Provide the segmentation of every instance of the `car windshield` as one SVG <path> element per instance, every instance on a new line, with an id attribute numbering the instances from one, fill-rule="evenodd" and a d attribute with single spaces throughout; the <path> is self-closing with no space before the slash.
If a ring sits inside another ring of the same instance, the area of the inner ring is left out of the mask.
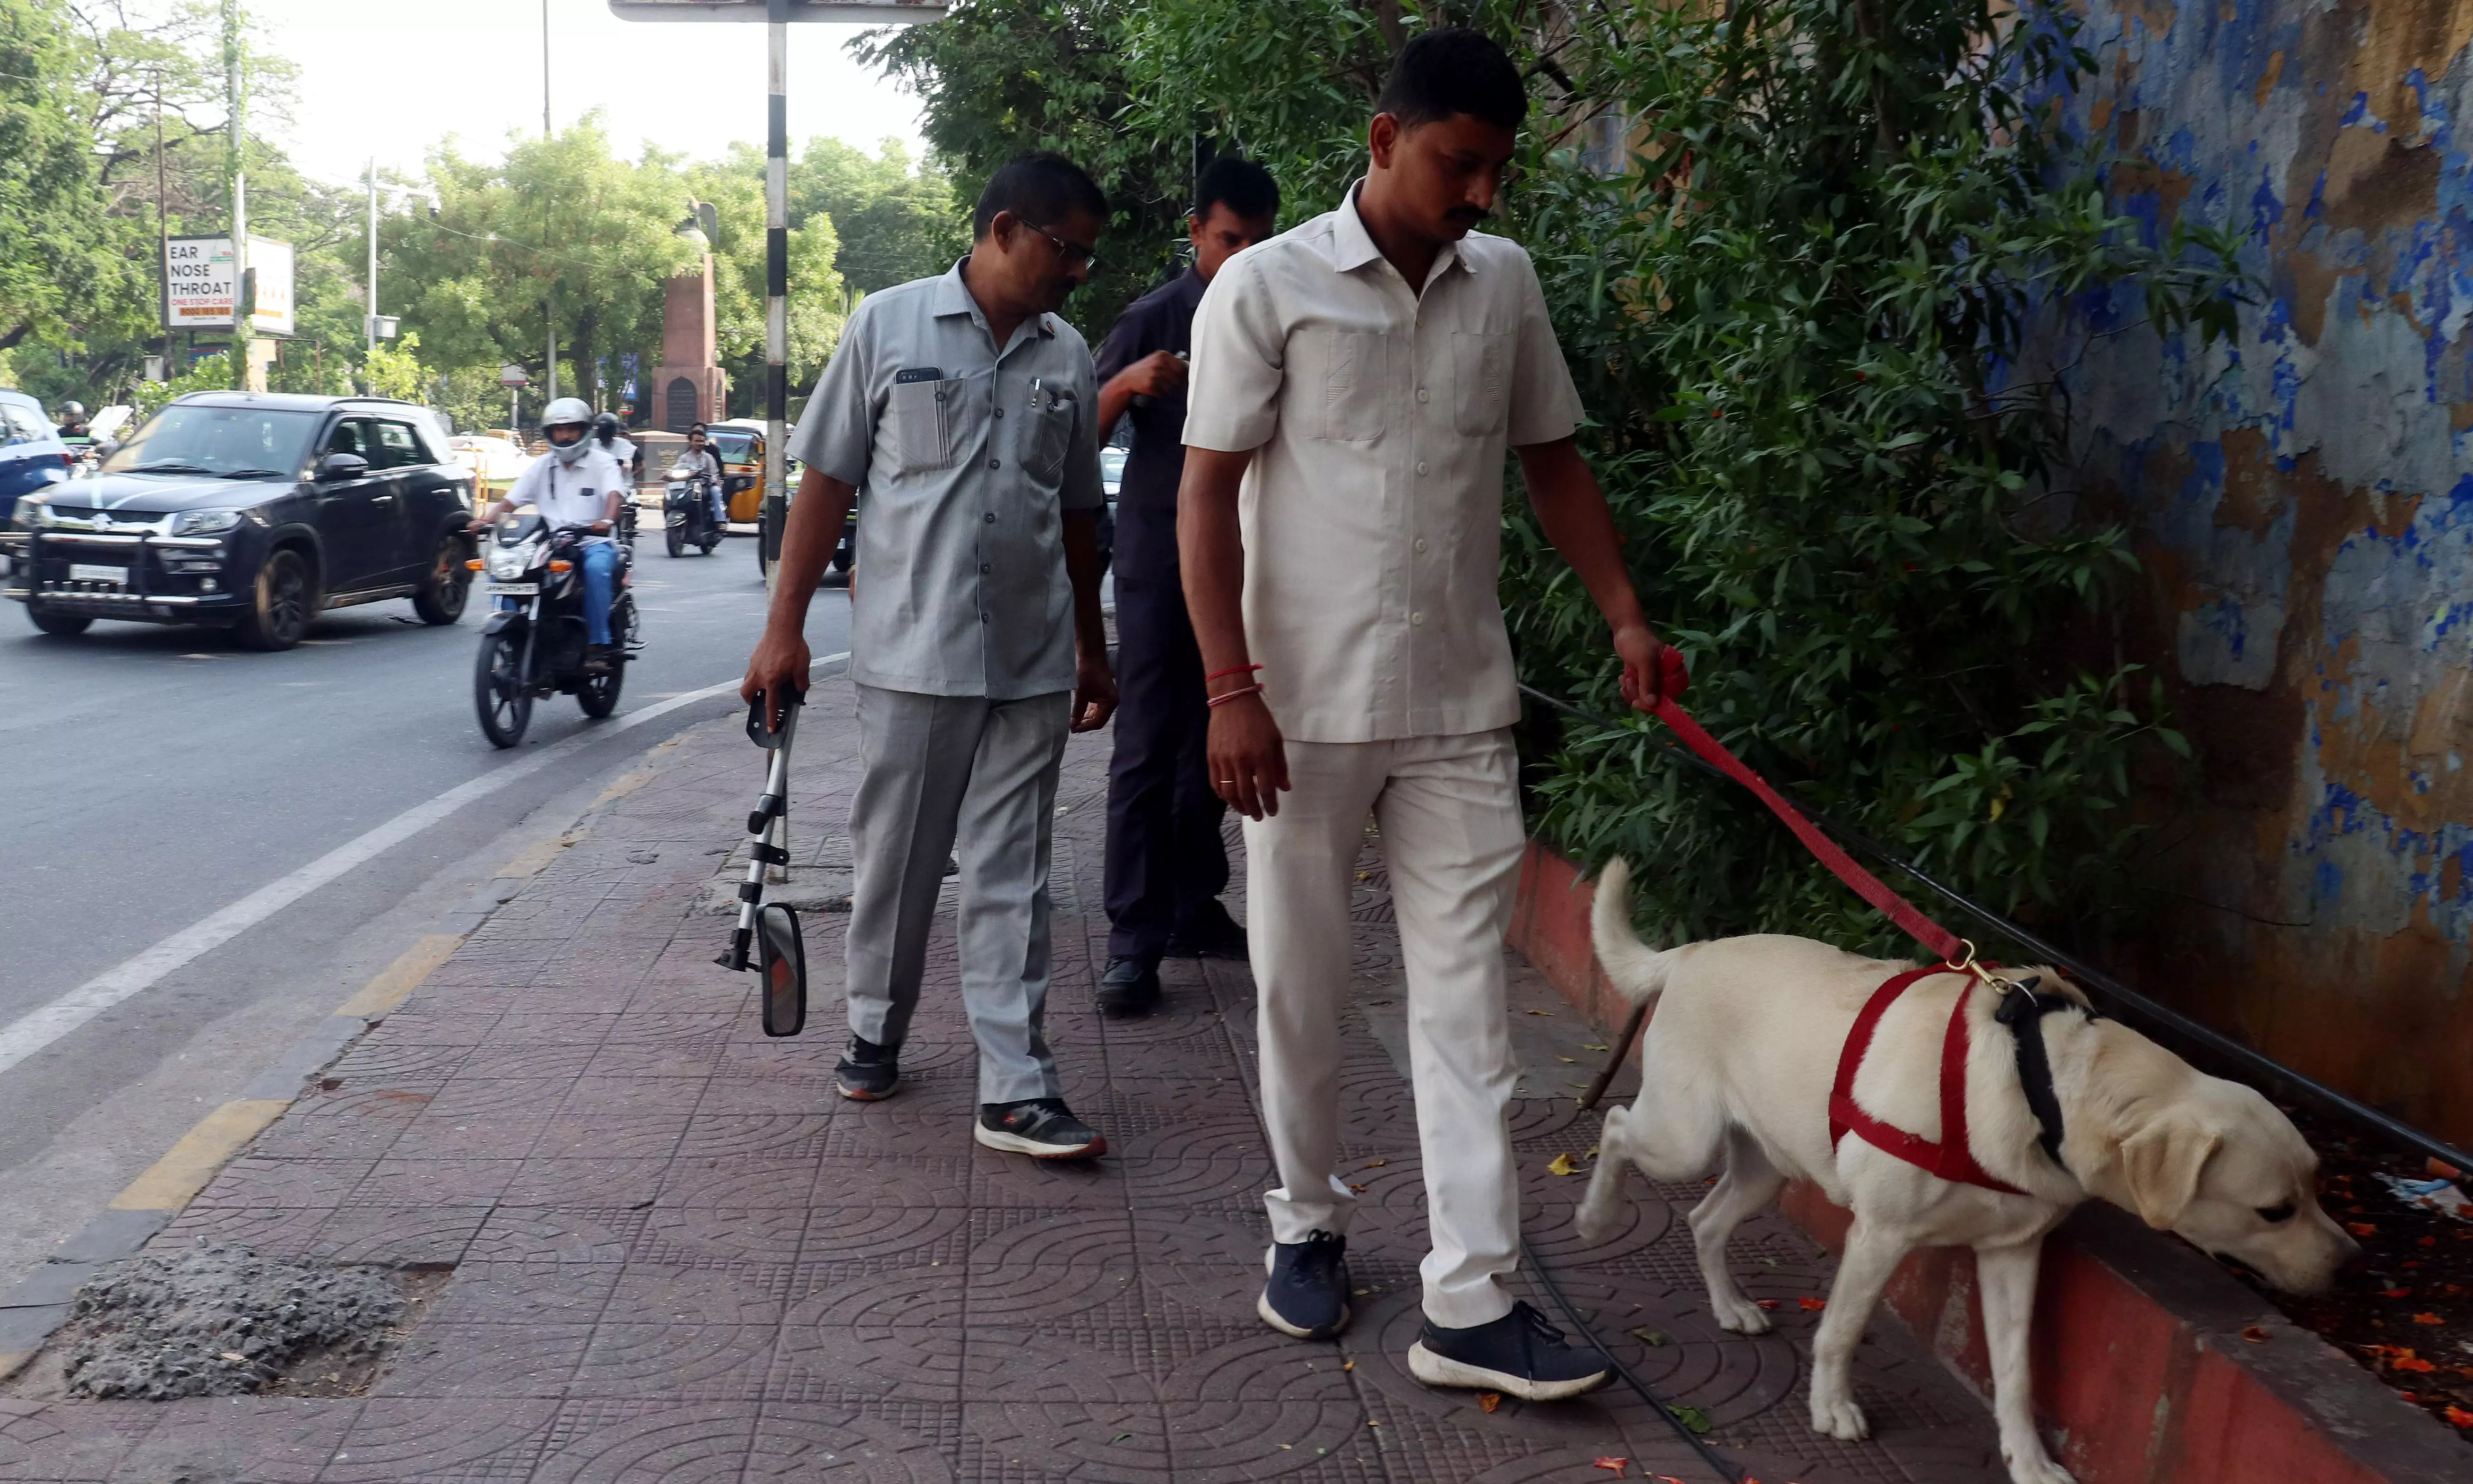
<path id="1" fill-rule="evenodd" d="M 743 431 L 713 430 L 708 435 L 718 458 L 725 464 L 744 464 L 753 462 L 754 435 Z"/>
<path id="2" fill-rule="evenodd" d="M 300 469 L 322 419 L 319 413 L 303 410 L 175 403 L 142 425 L 102 467 L 111 472 L 168 472 L 229 475 L 252 471 L 284 474 Z"/>

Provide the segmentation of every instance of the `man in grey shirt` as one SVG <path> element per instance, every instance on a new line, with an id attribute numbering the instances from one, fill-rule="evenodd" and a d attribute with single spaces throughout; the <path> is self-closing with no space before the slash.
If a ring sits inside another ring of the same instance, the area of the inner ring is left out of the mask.
<path id="1" fill-rule="evenodd" d="M 1089 275 L 1107 203 L 1088 175 L 1057 155 L 1028 155 L 998 170 L 976 203 L 972 251 L 948 273 L 873 294 L 852 314 L 787 447 L 806 467 L 785 528 L 779 582 L 741 694 L 778 699 L 809 683 L 804 614 L 859 489 L 866 490 L 851 638 L 863 771 L 849 822 L 856 868 L 846 959 L 852 1044 L 836 1069 L 841 1094 L 866 1102 L 899 1088 L 898 1054 L 915 1008 L 945 865 L 959 834 L 959 944 L 964 1004 L 980 1051 L 978 1143 L 1047 1159 L 1099 1155 L 1106 1141 L 1068 1110 L 1042 1025 L 1051 959 L 1048 879 L 1057 778 L 1068 731 L 1101 728 L 1116 706 L 1099 604 L 1096 517 L 1101 505 L 1094 367 L 1084 339 L 1053 313 Z"/>

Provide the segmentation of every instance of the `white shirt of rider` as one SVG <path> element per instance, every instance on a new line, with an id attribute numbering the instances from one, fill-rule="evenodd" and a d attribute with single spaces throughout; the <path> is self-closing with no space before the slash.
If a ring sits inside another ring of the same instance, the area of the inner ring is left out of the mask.
<path id="1" fill-rule="evenodd" d="M 636 453 L 636 445 L 622 435 L 613 438 L 606 449 L 622 470 L 631 468 Z"/>
<path id="2" fill-rule="evenodd" d="M 571 465 L 562 464 L 553 453 L 540 455 L 521 475 L 508 496 L 516 507 L 532 504 L 553 528 L 595 523 L 607 518 L 607 497 L 611 491 L 625 490 L 625 477 L 615 461 L 603 449 L 591 448 Z"/>

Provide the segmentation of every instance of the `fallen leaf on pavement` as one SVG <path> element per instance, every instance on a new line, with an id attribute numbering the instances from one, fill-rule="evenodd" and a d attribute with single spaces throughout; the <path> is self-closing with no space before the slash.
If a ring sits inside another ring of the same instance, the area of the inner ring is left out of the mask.
<path id="1" fill-rule="evenodd" d="M 1825 1299 L 1811 1297 L 1803 1297 L 1797 1300 L 1802 1310 L 1815 1312 L 1825 1310 L 1827 1305 Z"/>
<path id="2" fill-rule="evenodd" d="M 1601 1456 L 1593 1460 L 1593 1466 L 1597 1469 L 1605 1470 L 1621 1475 L 1626 1472 L 1629 1461 L 1628 1457 Z"/>
<path id="3" fill-rule="evenodd" d="M 2409 1355 L 2391 1359 L 2390 1364 L 2394 1369 L 2414 1374 L 2433 1374 L 2437 1368 L 2434 1362 Z"/>
<path id="4" fill-rule="evenodd" d="M 1352 1192 L 1358 1193 L 1363 1193 L 1367 1188 L 1366 1185 L 1355 1183 L 1349 1183 L 1349 1188 Z"/>
<path id="5" fill-rule="evenodd" d="M 2473 1413 L 2452 1404 L 2445 1409 L 2445 1418 L 2452 1424 L 2461 1428 L 2473 1428 Z"/>
<path id="6" fill-rule="evenodd" d="M 1779 1307 L 1779 1301 L 1772 1299 L 1763 1299 L 1755 1301 L 1758 1307 L 1767 1310 L 1773 1310 Z"/>
<path id="7" fill-rule="evenodd" d="M 2412 1317 L 2413 1323 L 2428 1326 L 2437 1326 L 2442 1325 L 2446 1322 L 2441 1316 L 2431 1312 L 2414 1313 Z"/>
<path id="8" fill-rule="evenodd" d="M 1576 1065 L 1576 1059 L 1570 1057 L 1558 1057 L 1557 1060 L 1563 1063 Z"/>
<path id="9" fill-rule="evenodd" d="M 1606 1051 L 1611 1049 L 1610 1045 L 1597 1043 L 1583 1043 L 1582 1049 L 1594 1051 Z"/>
<path id="10" fill-rule="evenodd" d="M 1133 1434 L 1128 1432 L 1116 1434 L 1110 1439 L 1111 1444 L 1120 1443 L 1132 1438 Z"/>
<path id="11" fill-rule="evenodd" d="M 1549 1010 L 1530 1009 L 1525 1012 L 1531 1016 L 1549 1017 L 1553 1014 Z"/>
<path id="12" fill-rule="evenodd" d="M 2379 1291 L 2382 1297 L 2389 1299 L 2403 1299 L 2411 1296 L 2413 1290 L 2409 1287 L 2396 1287 Z"/>
<path id="13" fill-rule="evenodd" d="M 2245 1328 L 2242 1332 L 2244 1340 L 2252 1343 L 2265 1343 L 2269 1337 L 2268 1331 L 2261 1327 L 2252 1326 Z"/>
<path id="14" fill-rule="evenodd" d="M 1558 1176 L 1570 1176 L 1578 1172 L 1578 1167 L 1568 1152 L 1557 1155 L 1547 1167 L 1549 1173 Z"/>
<path id="15" fill-rule="evenodd" d="M 1344 1373 L 1353 1372 L 1355 1363 L 1353 1359 L 1343 1362 L 1342 1370 Z"/>
<path id="16" fill-rule="evenodd" d="M 1696 1434 L 1706 1434 L 1713 1430 L 1713 1424 L 1704 1410 L 1693 1406 L 1670 1405 L 1667 1408 L 1687 1429 Z"/>
<path id="17" fill-rule="evenodd" d="M 1366 1163 L 1362 1168 L 1374 1168 L 1387 1165 L 1387 1159 L 1375 1159 Z"/>
<path id="18" fill-rule="evenodd" d="M 1649 1348 L 1659 1348 L 1669 1343 L 1669 1338 L 1663 1331 L 1646 1328 L 1636 1328 L 1628 1331 Z"/>
<path id="19" fill-rule="evenodd" d="M 1488 1392 L 1478 1393 L 1477 1400 L 1481 1410 L 1490 1414 L 1499 1408 L 1501 1399 L 1500 1393 Z"/>
<path id="20" fill-rule="evenodd" d="M 238 1363 L 246 1363 L 248 1357 L 241 1352 L 226 1351 L 220 1353 L 220 1358 L 228 1361 Z"/>
<path id="21" fill-rule="evenodd" d="M 2375 1224 L 2365 1222 L 2349 1222 L 2344 1224 L 2347 1231 L 2357 1237 L 2364 1237 L 2375 1234 L 2379 1229 Z"/>

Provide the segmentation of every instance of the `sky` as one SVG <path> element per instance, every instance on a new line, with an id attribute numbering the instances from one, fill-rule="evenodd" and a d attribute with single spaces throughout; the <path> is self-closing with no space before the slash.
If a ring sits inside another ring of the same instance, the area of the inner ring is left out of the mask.
<path id="1" fill-rule="evenodd" d="M 274 49 L 299 67 L 291 123 L 252 117 L 251 126 L 281 140 L 299 168 L 314 178 L 337 182 L 360 179 L 373 154 L 381 169 L 418 175 L 432 146 L 452 132 L 468 155 L 495 156 L 513 129 L 538 137 L 542 116 L 541 0 L 247 0 Z M 761 146 L 765 128 L 765 31 L 761 24 L 630 22 L 613 16 L 603 0 L 549 0 L 552 123 L 563 129 L 597 106 L 616 151 L 632 156 L 645 140 L 694 157 L 715 157 L 734 139 Z M 922 154 L 918 102 L 848 56 L 845 44 L 865 27 L 804 22 L 789 27 L 788 128 L 794 153 L 812 134 L 836 137 L 870 150 L 891 135 Z"/>

